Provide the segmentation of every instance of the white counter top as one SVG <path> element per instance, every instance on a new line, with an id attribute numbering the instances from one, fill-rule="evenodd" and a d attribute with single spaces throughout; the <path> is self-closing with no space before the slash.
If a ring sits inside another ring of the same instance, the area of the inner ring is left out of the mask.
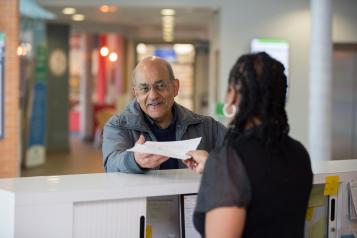
<path id="1" fill-rule="evenodd" d="M 349 172 L 353 172 L 353 171 L 357 172 L 357 159 L 352 159 L 354 160 L 341 160 L 321 161 L 315 161 L 317 162 L 312 161 L 312 166 L 314 174 L 329 173 L 334 173 Z"/>
<path id="2" fill-rule="evenodd" d="M 161 196 L 171 194 L 178 194 L 193 193 L 198 191 L 200 176 L 187 169 L 182 169 L 178 170 L 165 170 L 161 171 L 157 170 L 144 174 L 109 173 L 83 174 L 56 176 L 50 176 L 28 177 L 9 179 L 0 179 L 0 190 L 4 190 L 15 194 L 16 203 L 20 205 L 29 203 L 34 204 L 38 203 L 55 202 L 82 201 L 108 199 L 116 199 L 142 197 Z"/>
<path id="3" fill-rule="evenodd" d="M 314 175 L 314 184 L 320 183 L 324 183 L 325 181 L 325 176 L 330 175 L 338 174 L 340 178 L 340 181 L 346 181 L 351 179 L 352 178 L 356 179 L 357 177 L 357 159 L 352 159 L 354 160 L 344 160 L 322 161 L 312 161 L 312 167 Z"/>
<path id="4" fill-rule="evenodd" d="M 187 169 L 182 169 L 178 170 L 154 170 L 144 174 L 109 173 L 83 174 L 56 176 L 50 176 L 28 177 L 8 179 L 0 179 L 0 191 L 4 192 L 8 192 L 15 195 L 16 204 L 21 205 L 30 203 L 35 204 L 51 202 L 69 202 L 92 201 L 106 199 L 120 199 L 142 197 L 162 196 L 172 194 L 197 193 L 199 186 L 200 176 Z M 357 160 L 341 160 L 339 161 L 331 161 L 313 162 L 312 165 L 314 173 L 314 183 L 324 183 L 324 175 L 336 173 L 340 173 L 341 181 L 344 179 L 344 173 L 346 178 L 351 174 L 357 174 Z"/>

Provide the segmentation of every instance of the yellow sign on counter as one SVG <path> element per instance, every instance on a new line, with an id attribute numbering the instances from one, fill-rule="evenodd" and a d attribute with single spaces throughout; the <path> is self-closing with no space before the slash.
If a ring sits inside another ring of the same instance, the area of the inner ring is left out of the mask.
<path id="1" fill-rule="evenodd" d="M 148 224 L 146 226 L 146 238 L 152 238 L 152 225 Z"/>
<path id="2" fill-rule="evenodd" d="M 339 176 L 326 176 L 325 181 L 324 195 L 327 196 L 332 195 L 336 195 L 338 191 L 339 181 Z"/>

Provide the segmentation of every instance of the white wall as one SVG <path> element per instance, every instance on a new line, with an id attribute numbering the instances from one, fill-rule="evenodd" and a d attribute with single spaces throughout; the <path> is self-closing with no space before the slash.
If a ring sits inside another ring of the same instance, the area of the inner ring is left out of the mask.
<path id="1" fill-rule="evenodd" d="M 357 0 L 334 0 L 333 3 L 333 41 L 337 43 L 357 43 Z"/>
<path id="2" fill-rule="evenodd" d="M 291 131 L 292 136 L 301 141 L 305 145 L 307 145 L 308 131 L 308 80 L 309 40 L 309 2 L 305 0 L 295 1 L 276 0 L 264 1 L 255 0 L 247 1 L 233 1 L 226 0 L 221 10 L 220 39 L 221 56 L 220 69 L 219 98 L 223 100 L 225 93 L 227 80 L 230 68 L 241 54 L 249 52 L 250 48 L 250 41 L 255 37 L 269 37 L 287 39 L 290 45 L 290 61 L 289 84 L 290 84 L 287 108 Z"/>
<path id="3" fill-rule="evenodd" d="M 291 135 L 302 142 L 308 148 L 308 122 L 309 110 L 308 106 L 309 94 L 309 69 L 310 25 L 310 1 L 306 0 L 284 1 L 286 0 L 272 0 L 266 1 L 252 0 L 248 1 L 240 0 L 225 0 L 221 6 L 220 34 L 220 47 L 221 51 L 220 56 L 219 76 L 220 80 L 218 84 L 219 96 L 220 101 L 224 99 L 228 74 L 231 67 L 240 55 L 249 51 L 251 39 L 255 37 L 274 37 L 288 40 L 290 45 L 289 97 L 288 98 L 287 109 L 291 131 Z M 340 43 L 357 43 L 357 1 L 353 0 L 333 0 L 333 42 Z"/>

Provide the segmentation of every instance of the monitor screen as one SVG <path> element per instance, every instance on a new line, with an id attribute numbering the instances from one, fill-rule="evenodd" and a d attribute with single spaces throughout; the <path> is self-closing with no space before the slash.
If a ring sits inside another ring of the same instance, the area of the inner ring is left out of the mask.
<path id="1" fill-rule="evenodd" d="M 196 205 L 197 195 L 198 194 L 183 194 L 181 195 L 180 196 L 180 214 L 181 238 L 199 238 L 201 237 L 199 233 L 196 230 L 193 224 L 193 213 Z"/>
<path id="2" fill-rule="evenodd" d="M 265 52 L 271 56 L 273 58 L 281 62 L 284 66 L 285 70 L 284 72 L 287 78 L 288 89 L 287 90 L 287 97 L 288 95 L 288 91 L 290 86 L 289 81 L 289 45 L 288 41 L 283 39 L 267 38 L 256 38 L 252 40 L 251 45 L 251 52 L 254 53 L 261 52 Z"/>
<path id="3" fill-rule="evenodd" d="M 289 71 L 289 42 L 283 39 L 265 38 L 256 38 L 252 40 L 251 45 L 251 52 L 255 53 L 258 52 L 265 52 L 268 54 L 272 57 L 279 61 L 284 65 L 285 71 L 286 76 L 288 77 Z"/>

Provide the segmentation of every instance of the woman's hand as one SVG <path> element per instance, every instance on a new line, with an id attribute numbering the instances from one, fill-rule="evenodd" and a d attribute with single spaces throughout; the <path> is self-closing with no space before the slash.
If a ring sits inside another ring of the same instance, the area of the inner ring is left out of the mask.
<path id="1" fill-rule="evenodd" d="M 194 150 L 196 151 L 191 151 L 186 154 L 192 157 L 191 158 L 183 161 L 186 166 L 197 173 L 202 174 L 204 169 L 205 163 L 209 155 L 207 151 L 203 150 Z"/>

